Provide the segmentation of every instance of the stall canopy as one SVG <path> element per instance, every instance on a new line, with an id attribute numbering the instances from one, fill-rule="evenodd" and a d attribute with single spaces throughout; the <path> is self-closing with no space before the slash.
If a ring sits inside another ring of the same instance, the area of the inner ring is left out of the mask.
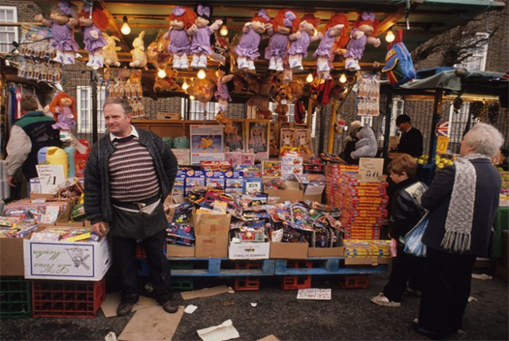
<path id="1" fill-rule="evenodd" d="M 212 18 L 225 19 L 229 32 L 229 37 L 240 34 L 243 25 L 251 19 L 255 12 L 262 8 L 266 9 L 269 16 L 273 18 L 280 9 L 287 8 L 295 10 L 298 15 L 313 13 L 320 19 L 323 25 L 334 13 L 341 12 L 346 13 L 352 23 L 355 20 L 358 12 L 367 11 L 373 11 L 380 22 L 380 30 L 379 37 L 384 36 L 388 30 L 405 29 L 404 40 L 407 47 L 411 51 L 421 44 L 450 29 L 469 20 L 484 11 L 502 8 L 506 5 L 502 1 L 479 0 L 362 0 L 348 1 L 336 0 L 316 1 L 302 0 L 280 1 L 266 1 L 225 0 L 221 1 L 207 1 L 213 8 Z M 143 30 L 145 34 L 145 45 L 155 40 L 159 32 L 166 32 L 169 26 L 168 16 L 176 5 L 193 7 L 198 1 L 182 1 L 152 0 L 148 1 L 132 0 L 117 1 L 113 0 L 99 0 L 105 9 L 110 21 L 109 32 L 121 38 L 120 45 L 125 54 L 131 49 L 133 39 Z M 363 60 L 367 62 L 379 61 L 383 62 L 386 51 L 383 46 L 377 49 L 371 48 L 366 50 Z M 56 5 L 58 1 L 39 0 L 38 3 L 45 13 L 49 13 L 51 6 Z M 125 15 L 132 32 L 126 37 L 119 32 Z"/>

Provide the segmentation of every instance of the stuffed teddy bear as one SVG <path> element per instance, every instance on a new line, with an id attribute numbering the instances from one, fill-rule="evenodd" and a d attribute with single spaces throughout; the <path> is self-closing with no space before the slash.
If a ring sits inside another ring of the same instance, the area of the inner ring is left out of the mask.
<path id="1" fill-rule="evenodd" d="M 302 58 L 307 56 L 308 48 L 310 43 L 318 40 L 323 38 L 323 34 L 320 32 L 314 36 L 315 28 L 319 25 L 319 20 L 315 18 L 314 14 L 305 14 L 301 19 L 298 30 L 295 34 L 296 39 L 294 40 L 290 37 L 291 42 L 288 50 L 289 60 L 289 67 L 294 70 L 303 70 L 302 62 Z"/>
<path id="2" fill-rule="evenodd" d="M 65 1 L 60 1 L 57 6 L 51 7 L 50 20 L 45 19 L 41 13 L 35 16 L 35 21 L 40 22 L 47 27 L 51 27 L 52 37 L 50 44 L 53 47 L 57 50 L 56 57 L 52 60 L 67 65 L 75 63 L 75 52 L 79 50 L 79 45 L 75 42 L 73 29 L 77 24 L 77 8 L 76 6 Z"/>
<path id="3" fill-rule="evenodd" d="M 366 44 L 370 44 L 375 47 L 379 47 L 381 43 L 380 39 L 372 37 L 377 35 L 378 27 L 379 23 L 373 12 L 363 12 L 354 23 L 352 31 L 351 30 L 350 40 L 347 46 L 347 50 L 344 56 L 346 57 L 345 65 L 345 69 L 351 71 L 356 71 L 360 70 L 359 61 L 362 57 Z"/>
<path id="4" fill-rule="evenodd" d="M 164 39 L 168 39 L 170 43 L 167 50 L 173 55 L 173 69 L 187 69 L 189 65 L 187 57 L 190 52 L 191 43 L 188 37 L 192 35 L 191 26 L 195 23 L 196 15 L 192 10 L 178 6 L 176 6 L 172 11 L 170 15 L 170 28 L 164 36 Z"/>
<path id="5" fill-rule="evenodd" d="M 75 99 L 67 93 L 59 93 L 53 99 L 49 106 L 49 111 L 53 113 L 54 119 L 58 122 L 52 125 L 53 128 L 68 131 L 70 131 L 75 125 L 76 114 L 75 109 Z"/>
<path id="6" fill-rule="evenodd" d="M 358 159 L 362 157 L 374 157 L 377 152 L 377 142 L 373 130 L 369 127 L 364 127 L 358 131 L 357 136 L 360 140 L 355 143 L 355 151 L 351 153 L 351 159 Z"/>
<path id="7" fill-rule="evenodd" d="M 104 48 L 103 46 L 103 52 L 104 64 L 108 66 L 115 66 L 117 67 L 121 65 L 118 59 L 117 51 L 119 51 L 122 49 L 120 47 L 116 46 L 116 41 L 120 41 L 121 40 L 117 37 L 113 36 L 109 36 L 105 33 L 103 33 L 104 38 L 105 37 L 107 44 Z"/>
<path id="8" fill-rule="evenodd" d="M 211 35 L 219 29 L 223 23 L 222 20 L 216 20 L 212 25 L 208 26 L 210 22 L 210 18 L 212 14 L 212 10 L 209 6 L 198 4 L 196 10 L 197 15 L 194 24 L 190 27 L 190 31 L 192 34 L 192 42 L 190 47 L 190 51 L 193 55 L 191 67 L 196 68 L 207 68 L 207 56 L 211 54 L 211 43 L 210 41 Z"/>
<path id="9" fill-rule="evenodd" d="M 335 14 L 330 19 L 325 26 L 326 32 L 313 56 L 317 58 L 317 72 L 318 78 L 327 80 L 331 79 L 330 72 L 335 51 L 333 51 L 334 44 L 337 39 L 342 40 L 347 39 L 347 28 L 349 21 L 345 14 Z"/>
<path id="10" fill-rule="evenodd" d="M 151 43 L 150 43 L 146 49 L 147 62 L 153 64 L 156 68 L 161 69 L 166 69 L 166 66 L 171 55 L 167 52 L 169 43 L 168 39 L 163 39 L 163 33 L 159 32 L 155 40 Z"/>
<path id="11" fill-rule="evenodd" d="M 221 112 L 226 112 L 228 106 L 228 102 L 232 101 L 231 97 L 229 93 L 228 87 L 226 83 L 230 82 L 234 78 L 233 74 L 226 75 L 225 70 L 228 70 L 228 67 L 220 67 L 216 72 L 216 91 L 214 95 L 219 104 L 218 109 Z"/>
<path id="12" fill-rule="evenodd" d="M 107 45 L 106 39 L 104 37 L 102 32 L 108 27 L 108 20 L 104 13 L 103 13 L 100 8 L 98 3 L 93 7 L 86 5 L 83 6 L 78 18 L 79 24 L 83 32 L 83 41 L 85 45 L 84 49 L 89 53 L 89 60 L 86 65 L 90 67 L 103 67 L 103 47 Z"/>
<path id="13" fill-rule="evenodd" d="M 239 69 L 248 69 L 253 71 L 256 70 L 254 62 L 260 55 L 258 48 L 263 35 L 267 30 L 272 28 L 272 24 L 269 24 L 270 18 L 266 13 L 264 9 L 262 9 L 250 20 L 252 21 L 246 23 L 243 28 L 243 34 L 241 39 L 235 50 L 238 56 L 237 63 Z"/>
<path id="14" fill-rule="evenodd" d="M 169 68 L 165 68 L 166 76 L 167 77 L 161 78 L 158 76 L 156 76 L 155 81 L 153 88 L 154 92 L 158 93 L 163 92 L 173 92 L 180 91 L 180 87 L 177 83 L 176 75 L 172 69 L 168 67 Z"/>
<path id="15" fill-rule="evenodd" d="M 147 58 L 145 52 L 144 41 L 143 39 L 145 35 L 145 31 L 141 31 L 138 36 L 134 40 L 132 44 L 134 49 L 130 51 L 132 58 L 133 61 L 128 64 L 132 67 L 138 67 L 142 68 L 146 66 L 147 64 Z"/>
<path id="16" fill-rule="evenodd" d="M 296 33 L 299 27 L 300 19 L 295 14 L 295 13 L 287 9 L 285 9 L 280 11 L 272 21 L 272 26 L 268 26 L 268 32 L 271 37 L 267 47 L 265 50 L 265 59 L 269 60 L 269 64 L 268 69 L 277 71 L 279 72 L 284 70 L 283 63 L 283 59 L 286 54 L 289 42 L 297 39 L 301 35 Z"/>

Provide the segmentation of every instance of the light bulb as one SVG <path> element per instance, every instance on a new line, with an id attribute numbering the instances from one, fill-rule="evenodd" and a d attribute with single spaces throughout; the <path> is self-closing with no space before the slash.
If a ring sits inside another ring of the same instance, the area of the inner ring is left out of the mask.
<path id="1" fill-rule="evenodd" d="M 228 29 L 226 25 L 222 25 L 220 31 L 220 35 L 223 36 L 227 36 L 228 34 Z"/>
<path id="2" fill-rule="evenodd" d="M 122 34 L 127 35 L 129 35 L 131 31 L 131 29 L 128 24 L 126 15 L 125 17 L 124 15 L 123 20 L 123 24 L 121 28 L 121 30 Z"/>
<path id="3" fill-rule="evenodd" d="M 202 69 L 200 69 L 197 75 L 198 78 L 200 79 L 204 79 L 206 78 L 206 74 L 204 70 Z"/>
<path id="4" fill-rule="evenodd" d="M 313 36 L 317 36 L 319 31 L 316 29 L 315 29 L 313 33 Z"/>
<path id="5" fill-rule="evenodd" d="M 186 81 L 185 79 L 184 82 L 182 85 L 182 88 L 185 92 L 189 87 L 189 86 Z"/>
<path id="6" fill-rule="evenodd" d="M 390 43 L 394 41 L 395 40 L 395 36 L 393 32 L 391 31 L 393 30 L 389 30 L 387 33 L 386 37 L 385 38 L 386 42 Z"/>
<path id="7" fill-rule="evenodd" d="M 339 79 L 339 80 L 341 83 L 345 83 L 347 80 L 346 76 L 344 75 L 346 74 L 342 74 Z"/>
<path id="8" fill-rule="evenodd" d="M 195 98 L 192 94 L 189 98 L 191 100 L 195 100 Z"/>
<path id="9" fill-rule="evenodd" d="M 99 66 L 94 66 L 92 67 L 94 70 L 98 70 L 99 68 Z"/>
<path id="10" fill-rule="evenodd" d="M 306 78 L 306 82 L 309 83 L 313 82 L 314 78 L 312 74 L 310 73 L 309 73 Z"/>
<path id="11" fill-rule="evenodd" d="M 164 69 L 159 69 L 157 75 L 158 77 L 162 79 L 166 77 L 166 73 Z"/>

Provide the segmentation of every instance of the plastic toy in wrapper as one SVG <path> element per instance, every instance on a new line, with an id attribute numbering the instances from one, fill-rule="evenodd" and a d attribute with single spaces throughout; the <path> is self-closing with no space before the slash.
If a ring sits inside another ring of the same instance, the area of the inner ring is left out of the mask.
<path id="1" fill-rule="evenodd" d="M 63 184 L 58 187 L 56 195 L 59 198 L 74 198 L 82 196 L 85 193 L 81 184 L 78 180 L 74 180 L 73 182 L 67 181 Z"/>
<path id="2" fill-rule="evenodd" d="M 34 215 L 30 210 L 26 209 L 14 209 L 10 208 L 7 206 L 4 213 L 6 216 L 13 217 L 19 217 L 20 220 L 24 222 L 32 222 L 36 220 L 35 216 Z"/>
<path id="3" fill-rule="evenodd" d="M 187 224 L 169 223 L 167 230 L 167 241 L 172 244 L 178 244 L 188 246 L 193 246 L 195 238 L 194 233 L 193 225 Z"/>
<path id="4" fill-rule="evenodd" d="M 286 184 L 284 180 L 280 178 L 276 178 L 267 182 L 264 186 L 266 190 L 284 190 L 287 188 Z"/>
<path id="5" fill-rule="evenodd" d="M 193 208 L 194 206 L 190 203 L 186 203 L 181 204 L 174 208 L 173 222 L 182 224 L 185 223 L 190 223 L 192 220 L 192 214 Z"/>
<path id="6" fill-rule="evenodd" d="M 295 224 L 304 226 L 306 228 L 312 227 L 312 222 L 311 222 L 308 209 L 303 205 L 299 203 L 297 203 L 292 205 L 291 209 L 293 221 Z"/>
<path id="7" fill-rule="evenodd" d="M 187 194 L 188 199 L 191 203 L 196 204 L 201 204 L 204 200 L 205 195 L 207 191 L 207 187 L 195 187 L 190 190 Z"/>
<path id="8" fill-rule="evenodd" d="M 306 240 L 304 234 L 300 231 L 297 230 L 293 228 L 288 224 L 287 223 L 283 223 L 283 235 L 282 242 L 294 243 L 305 242 Z"/>

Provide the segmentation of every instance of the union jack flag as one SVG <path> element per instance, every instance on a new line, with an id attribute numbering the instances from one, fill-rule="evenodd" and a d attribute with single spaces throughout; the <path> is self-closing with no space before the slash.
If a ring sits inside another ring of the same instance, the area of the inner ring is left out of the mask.
<path id="1" fill-rule="evenodd" d="M 439 122 L 436 127 L 436 136 L 448 136 L 449 126 L 449 121 L 444 121 L 446 122 Z"/>

